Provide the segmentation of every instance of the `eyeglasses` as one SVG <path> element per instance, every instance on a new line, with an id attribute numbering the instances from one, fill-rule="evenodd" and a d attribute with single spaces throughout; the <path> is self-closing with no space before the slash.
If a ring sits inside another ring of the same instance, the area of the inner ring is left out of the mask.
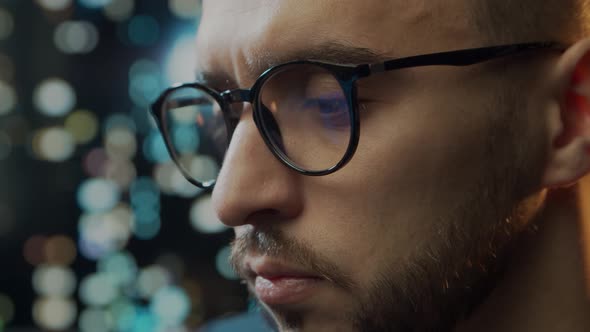
<path id="1" fill-rule="evenodd" d="M 251 89 L 237 89 L 220 92 L 199 83 L 191 83 L 174 86 L 164 91 L 150 109 L 163 136 L 170 155 L 188 181 L 204 190 L 214 186 L 233 133 L 242 114 L 243 102 L 251 103 L 253 119 L 265 143 L 275 157 L 288 167 L 304 175 L 319 176 L 330 174 L 344 167 L 351 159 L 357 148 L 360 134 L 359 114 L 355 81 L 378 73 L 412 67 L 441 65 L 456 66 L 466 66 L 534 50 L 549 49 L 563 50 L 564 46 L 551 42 L 540 42 L 497 46 L 454 51 L 399 58 L 375 64 L 365 64 L 354 66 L 340 65 L 311 61 L 293 61 L 270 68 L 258 78 Z"/>

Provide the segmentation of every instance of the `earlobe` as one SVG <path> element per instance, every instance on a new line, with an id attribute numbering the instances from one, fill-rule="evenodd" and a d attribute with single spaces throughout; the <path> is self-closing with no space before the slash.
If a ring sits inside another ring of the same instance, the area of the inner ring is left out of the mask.
<path id="1" fill-rule="evenodd" d="M 590 172 L 590 40 L 584 40 L 575 44 L 563 54 L 555 70 L 555 99 L 547 105 L 548 127 L 551 140 L 550 151 L 543 180 L 543 187 L 552 188 L 571 185 Z"/>

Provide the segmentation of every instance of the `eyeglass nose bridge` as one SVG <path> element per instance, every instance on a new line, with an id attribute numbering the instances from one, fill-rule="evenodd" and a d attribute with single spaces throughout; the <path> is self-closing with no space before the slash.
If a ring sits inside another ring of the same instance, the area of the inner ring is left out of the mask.
<path id="1" fill-rule="evenodd" d="M 244 102 L 252 102 L 252 94 L 251 90 L 247 89 L 235 89 L 233 90 L 229 90 L 225 91 L 220 94 L 224 101 L 229 104 Z"/>

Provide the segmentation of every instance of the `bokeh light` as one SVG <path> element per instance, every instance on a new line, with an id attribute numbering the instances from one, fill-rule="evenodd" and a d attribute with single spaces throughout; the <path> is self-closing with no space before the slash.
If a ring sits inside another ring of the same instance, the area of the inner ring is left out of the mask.
<path id="1" fill-rule="evenodd" d="M 209 179 L 216 178 L 219 172 L 219 168 L 218 164 L 215 160 L 208 156 L 204 155 L 198 155 L 194 156 L 186 155 L 182 157 L 180 162 L 184 165 L 188 165 L 188 172 L 196 178 Z"/>
<path id="2" fill-rule="evenodd" d="M 17 96 L 15 91 L 13 87 L 4 81 L 0 80 L 0 116 L 5 115 L 13 111 L 17 103 Z"/>
<path id="3" fill-rule="evenodd" d="M 0 332 L 13 327 L 49 331 L 151 331 L 184 332 L 196 327 L 205 319 L 222 313 L 223 308 L 208 307 L 193 273 L 182 256 L 162 249 L 179 228 L 185 229 L 187 224 L 164 224 L 166 211 L 174 210 L 185 216 L 190 205 L 177 196 L 193 199 L 204 191 L 188 183 L 174 164 L 147 108 L 172 81 L 194 81 L 194 28 L 201 10 L 200 0 L 168 0 L 155 4 L 133 0 L 35 0 L 31 2 L 11 1 L 0 5 L 0 39 L 7 47 L 0 54 L 0 161 L 8 161 L 3 169 L 16 171 L 18 176 L 4 183 L 11 193 L 0 204 L 0 235 L 16 243 L 17 260 L 28 262 L 32 266 L 18 269 L 18 262 L 7 261 L 9 287 L 32 288 L 35 297 L 20 298 L 21 294 L 0 294 Z M 227 229 L 211 211 L 210 198 L 208 194 L 192 203 L 191 221 L 201 233 L 217 233 Z M 199 136 L 192 123 L 177 119 L 187 125 L 173 133 L 176 144 L 185 151 L 198 151 Z M 217 166 L 201 156 L 187 155 L 184 163 L 203 172 L 218 172 Z M 19 240 L 19 227 L 29 227 L 23 219 L 56 221 L 42 227 L 43 234 L 28 234 Z M 32 195 L 27 188 L 35 188 L 39 177 L 61 187 L 59 193 L 43 190 Z M 34 209 L 24 209 L 19 196 L 24 193 L 42 202 Z M 36 170 L 27 183 L 20 178 L 30 169 Z M 161 234 L 157 246 L 137 241 L 153 239 Z M 158 49 L 169 48 L 169 41 L 175 41 L 174 50 L 162 54 Z M 18 52 L 22 40 L 29 41 L 26 52 Z M 161 206 L 164 202 L 171 205 L 184 202 L 180 209 Z M 80 209 L 70 209 L 72 194 Z M 43 215 L 44 211 L 56 211 L 59 215 Z M 34 61 L 21 58 L 24 53 Z M 172 201 L 163 194 L 176 196 Z M 72 212 L 79 217 L 70 221 Z M 170 228 L 161 233 L 163 225 Z"/>
<path id="4" fill-rule="evenodd" d="M 211 200 L 211 194 L 203 195 L 194 202 L 190 210 L 190 217 L 191 225 L 199 232 L 207 234 L 219 233 L 229 229 L 218 218 L 213 208 Z"/>
<path id="5" fill-rule="evenodd" d="M 159 256 L 156 260 L 156 264 L 161 266 L 165 268 L 175 279 L 181 279 L 184 274 L 185 270 L 185 264 L 181 257 L 175 254 L 171 253 L 167 253 Z"/>
<path id="6" fill-rule="evenodd" d="M 68 115 L 65 121 L 65 128 L 72 136 L 77 144 L 83 144 L 88 143 L 93 140 L 96 136 L 98 132 L 98 121 L 97 116 L 93 112 L 86 110 L 77 110 Z"/>
<path id="7" fill-rule="evenodd" d="M 113 159 L 118 159 L 129 160 L 133 158 L 137 150 L 137 143 L 135 134 L 131 131 L 127 129 L 123 128 L 115 128 L 108 131 L 105 136 L 105 141 L 104 145 L 106 149 L 108 156 Z"/>
<path id="8" fill-rule="evenodd" d="M 110 276 L 114 281 L 115 284 L 120 287 L 124 287 L 132 283 L 135 279 L 138 272 L 138 268 L 134 257 L 129 252 L 116 252 L 101 259 L 98 263 L 98 271 Z"/>
<path id="9" fill-rule="evenodd" d="M 169 7 L 171 12 L 175 15 L 180 18 L 187 19 L 193 19 L 197 17 L 201 14 L 201 0 L 169 0 Z"/>
<path id="10" fill-rule="evenodd" d="M 14 22 L 12 14 L 6 10 L 2 8 L 0 8 L 0 40 L 2 40 L 6 39 L 11 36 L 14 28 Z"/>
<path id="11" fill-rule="evenodd" d="M 77 314 L 77 308 L 75 303 L 71 299 L 57 298 L 43 298 L 36 300 L 33 306 L 33 318 L 38 325 L 43 328 L 49 330 L 65 330 L 71 327 L 75 322 Z"/>
<path id="12" fill-rule="evenodd" d="M 70 238 L 66 236 L 54 236 L 46 240 L 45 246 L 45 254 L 47 263 L 56 265 L 67 266 L 73 263 L 76 258 L 77 254 L 77 250 L 75 242 Z"/>
<path id="13" fill-rule="evenodd" d="M 33 97 L 34 103 L 38 110 L 43 114 L 54 117 L 57 117 L 65 115 L 72 110 L 76 103 L 76 95 L 74 90 L 70 84 L 63 79 L 55 78 L 50 78 L 40 83 L 35 90 Z"/>
<path id="14" fill-rule="evenodd" d="M 172 185 L 174 189 L 174 193 L 179 196 L 185 198 L 192 198 L 198 195 L 203 192 L 203 190 L 195 186 L 188 181 L 187 180 L 178 169 L 176 166 L 176 171 L 172 175 Z"/>
<path id="15" fill-rule="evenodd" d="M 114 21 L 123 21 L 128 19 L 133 13 L 135 6 L 135 0 L 111 0 L 103 9 L 105 16 Z"/>
<path id="16" fill-rule="evenodd" d="M 158 317 L 160 322 L 167 326 L 177 326 L 183 323 L 190 312 L 190 300 L 186 293 L 183 289 L 173 286 L 168 286 L 162 288 L 156 292 L 152 300 L 150 308 L 153 313 Z"/>
<path id="17" fill-rule="evenodd" d="M 41 265 L 35 269 L 32 279 L 33 287 L 38 294 L 48 297 L 56 297 L 65 298 L 70 296 L 74 293 L 76 285 L 76 277 L 74 273 L 71 269 L 65 267 L 52 265 Z"/>
<path id="18" fill-rule="evenodd" d="M 109 306 L 108 311 L 112 318 L 115 331 L 134 331 L 134 324 L 136 316 L 136 308 L 130 300 L 126 298 L 120 297 Z"/>
<path id="19" fill-rule="evenodd" d="M 141 218 L 137 217 L 136 220 L 133 231 L 135 236 L 139 239 L 144 240 L 150 240 L 156 237 L 160 231 L 161 227 L 161 220 L 159 217 L 152 219 L 145 218 Z"/>
<path id="20" fill-rule="evenodd" d="M 99 40 L 99 33 L 96 27 L 91 22 L 85 21 L 66 21 L 59 24 L 55 30 L 54 35 L 54 41 L 57 48 L 61 51 L 67 54 L 83 54 L 88 53 L 94 50 L 98 44 Z"/>
<path id="21" fill-rule="evenodd" d="M 158 23 L 154 17 L 146 15 L 138 15 L 131 18 L 128 27 L 128 36 L 130 41 L 134 44 L 138 46 L 148 46 L 153 44 L 159 39 L 160 28 Z"/>
<path id="22" fill-rule="evenodd" d="M 137 171 L 134 164 L 130 160 L 117 159 L 113 159 L 107 161 L 104 175 L 106 179 L 110 180 L 117 184 L 121 189 L 127 189 L 137 176 Z"/>
<path id="23" fill-rule="evenodd" d="M 154 130 L 145 139 L 143 145 L 143 153 L 146 159 L 154 163 L 164 163 L 171 160 L 170 156 L 167 149 L 163 136 L 158 131 Z"/>
<path id="24" fill-rule="evenodd" d="M 32 144 L 33 146 L 33 151 L 38 158 L 52 162 L 62 162 L 70 158 L 75 151 L 75 141 L 71 134 L 63 128 L 55 127 L 54 128 L 50 128 L 39 131 L 34 135 Z"/>
<path id="25" fill-rule="evenodd" d="M 136 286 L 138 295 L 145 299 L 151 299 L 156 293 L 160 289 L 166 286 L 171 284 L 172 278 L 171 273 L 161 266 L 157 265 L 152 265 L 140 270 L 138 277 Z"/>
<path id="26" fill-rule="evenodd" d="M 142 136 L 148 134 L 157 127 L 156 123 L 152 116 L 147 112 L 145 108 L 136 105 L 131 111 L 131 115 L 137 128 L 137 130 Z"/>
<path id="27" fill-rule="evenodd" d="M 95 9 L 100 8 L 109 4 L 112 0 L 79 0 L 80 3 L 84 6 L 88 8 Z"/>
<path id="28" fill-rule="evenodd" d="M 161 92 L 162 88 L 161 77 L 161 70 L 157 64 L 147 59 L 142 59 L 135 62 L 131 67 L 129 71 L 129 94 L 133 102 L 138 106 L 144 108 L 145 113 L 145 108 L 155 101 Z"/>
<path id="29" fill-rule="evenodd" d="M 94 308 L 87 308 L 80 313 L 78 324 L 79 330 L 82 332 L 104 332 L 111 331 L 114 326 L 113 318 L 110 313 L 102 309 Z"/>
<path id="30" fill-rule="evenodd" d="M 124 248 L 131 236 L 131 227 L 132 220 L 128 219 L 121 213 L 116 213 L 117 209 L 107 213 L 91 214 L 86 214 L 81 217 L 79 223 L 79 241 L 80 251 L 82 255 L 89 259 L 99 259 Z"/>
<path id="31" fill-rule="evenodd" d="M 120 200 L 120 191 L 116 183 L 105 179 L 96 178 L 87 180 L 79 187 L 77 196 L 79 206 L 86 212 L 96 213 L 108 211 L 115 207 Z"/>
<path id="32" fill-rule="evenodd" d="M 120 294 L 115 278 L 111 275 L 106 273 L 96 273 L 87 276 L 83 279 L 82 279 L 79 290 L 79 296 L 81 301 L 88 306 L 105 306 L 111 304 Z"/>
<path id="33" fill-rule="evenodd" d="M 222 276 L 227 279 L 234 280 L 238 280 L 239 277 L 233 268 L 230 263 L 231 247 L 226 246 L 219 251 L 216 256 L 216 266 L 218 273 Z"/>
<path id="34" fill-rule="evenodd" d="M 104 133 L 107 133 L 112 130 L 119 129 L 123 129 L 135 133 L 137 130 L 135 120 L 129 115 L 121 113 L 116 113 L 108 116 L 104 121 L 103 128 Z M 142 111 L 147 113 L 145 109 Z"/>
<path id="35" fill-rule="evenodd" d="M 61 11 L 66 9 L 71 6 L 73 1 L 71 0 L 36 0 L 36 1 L 43 9 L 51 11 Z"/>
<path id="36" fill-rule="evenodd" d="M 106 167 L 108 161 L 108 157 L 105 150 L 102 148 L 95 148 L 90 151 L 83 159 L 83 165 L 84 169 L 89 176 L 94 177 L 100 177 L 105 175 Z"/>
<path id="37" fill-rule="evenodd" d="M 14 303 L 8 296 L 1 293 L 0 294 L 0 331 L 1 329 L 2 323 L 7 324 L 5 323 L 10 323 L 14 317 L 15 311 Z"/>
<path id="38" fill-rule="evenodd" d="M 154 177 L 161 191 L 166 194 L 172 194 L 175 190 L 173 178 L 175 173 L 180 173 L 175 164 L 171 161 L 163 164 L 157 164 L 154 169 Z"/>
<path id="39" fill-rule="evenodd" d="M 180 37 L 175 43 L 166 61 L 166 65 L 165 70 L 169 85 L 177 83 L 190 82 L 194 81 L 196 69 L 194 57 L 196 51 L 195 46 L 195 38 L 193 34 Z"/>
<path id="40" fill-rule="evenodd" d="M 130 198 L 135 218 L 135 222 L 133 228 L 133 232 L 137 238 L 144 240 L 152 239 L 159 233 L 161 225 L 160 214 L 160 193 L 156 183 L 152 179 L 143 177 L 133 182 L 130 188 Z"/>

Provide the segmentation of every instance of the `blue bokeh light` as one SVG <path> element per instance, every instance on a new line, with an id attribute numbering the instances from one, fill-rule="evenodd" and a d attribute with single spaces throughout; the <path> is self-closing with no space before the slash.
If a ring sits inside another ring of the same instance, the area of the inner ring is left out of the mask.
<path id="1" fill-rule="evenodd" d="M 160 32 L 160 27 L 157 21 L 152 16 L 144 15 L 138 15 L 131 18 L 128 27 L 128 36 L 130 41 L 134 44 L 138 46 L 148 46 L 154 44 L 158 40 Z"/>
<path id="2" fill-rule="evenodd" d="M 175 326 L 182 324 L 190 312 L 191 305 L 189 297 L 183 289 L 173 286 L 167 286 L 157 291 L 152 300 L 150 308 L 153 313 L 159 318 L 164 325 Z"/>
<path id="3" fill-rule="evenodd" d="M 153 163 L 165 163 L 171 160 L 171 158 L 167 150 L 165 142 L 163 137 L 159 131 L 153 130 L 146 138 L 143 143 L 143 154 L 147 160 Z"/>
<path id="4" fill-rule="evenodd" d="M 113 1 L 111 0 L 79 0 L 80 4 L 85 7 L 93 9 L 96 9 L 101 8 L 111 3 Z"/>
<path id="5" fill-rule="evenodd" d="M 174 145 L 178 152 L 182 154 L 191 153 L 195 154 L 198 150 L 200 145 L 200 137 L 197 125 L 181 125 L 173 129 L 172 138 Z"/>

